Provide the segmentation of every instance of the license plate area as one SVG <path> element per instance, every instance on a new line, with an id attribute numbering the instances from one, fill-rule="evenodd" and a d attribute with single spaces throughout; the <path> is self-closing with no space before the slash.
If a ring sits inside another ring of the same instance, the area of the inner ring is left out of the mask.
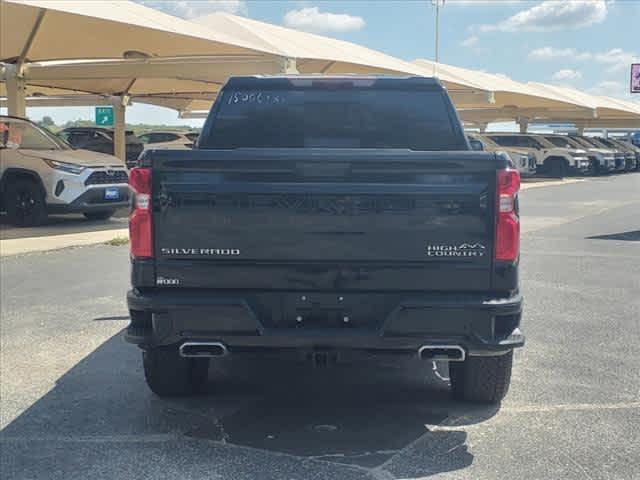
<path id="1" fill-rule="evenodd" d="M 120 192 L 118 188 L 106 188 L 104 192 L 104 199 L 107 200 L 116 200 L 120 199 Z"/>
<path id="2" fill-rule="evenodd" d="M 362 295 L 352 295 L 336 293 L 303 293 L 286 295 L 283 302 L 282 316 L 278 323 L 278 327 L 312 329 L 377 328 L 384 319 L 384 308 L 376 308 L 376 302 L 371 302 L 371 298 L 367 296 L 368 300 Z"/>

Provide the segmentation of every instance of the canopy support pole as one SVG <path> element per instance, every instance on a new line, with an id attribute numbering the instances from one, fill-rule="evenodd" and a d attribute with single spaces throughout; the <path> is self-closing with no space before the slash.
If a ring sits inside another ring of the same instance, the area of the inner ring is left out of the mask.
<path id="1" fill-rule="evenodd" d="M 486 122 L 482 122 L 478 124 L 479 129 L 480 133 L 485 133 L 488 126 L 488 123 Z"/>
<path id="2" fill-rule="evenodd" d="M 26 117 L 26 83 L 25 78 L 18 74 L 18 69 L 16 65 L 10 64 L 5 66 L 5 78 L 7 93 L 7 109 L 9 115 L 21 117 Z"/>
<path id="3" fill-rule="evenodd" d="M 47 9 L 41 8 L 38 13 L 38 15 L 23 49 L 17 62 L 17 71 L 19 75 L 21 75 L 24 64 L 28 57 L 29 52 L 34 42 L 38 32 L 44 19 Z"/>
<path id="4" fill-rule="evenodd" d="M 584 136 L 585 127 L 584 124 L 576 123 L 575 125 L 577 132 L 578 135 L 580 136 Z"/>
<path id="5" fill-rule="evenodd" d="M 518 126 L 519 125 L 521 135 L 522 134 L 526 134 L 527 132 L 529 123 L 527 118 L 521 117 L 517 119 Z"/>
<path id="6" fill-rule="evenodd" d="M 123 161 L 126 161 L 126 144 L 125 121 L 126 106 L 130 97 L 126 96 L 118 96 L 113 98 L 114 116 L 114 155 Z"/>
<path id="7" fill-rule="evenodd" d="M 281 72 L 284 74 L 299 74 L 299 72 L 297 68 L 297 63 L 295 58 L 292 58 L 286 57 L 282 59 Z"/>

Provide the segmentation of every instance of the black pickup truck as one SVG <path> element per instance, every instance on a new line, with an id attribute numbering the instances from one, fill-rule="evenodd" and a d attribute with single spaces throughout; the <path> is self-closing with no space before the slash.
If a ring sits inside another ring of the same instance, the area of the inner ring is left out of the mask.
<path id="1" fill-rule="evenodd" d="M 143 364 L 148 385 L 158 396 L 192 394 L 205 382 L 211 358 L 273 352 L 322 366 L 385 354 L 410 355 L 419 360 L 448 360 L 453 395 L 472 401 L 499 402 L 506 394 L 510 380 L 513 349 L 525 343 L 519 328 L 523 302 L 518 287 L 519 237 L 518 194 L 521 179 L 505 155 L 471 151 L 448 93 L 436 79 L 405 77 L 352 77 L 259 76 L 231 78 L 218 96 L 194 151 L 147 150 L 130 176 L 133 199 L 130 226 L 133 289 L 127 295 L 131 321 L 125 339 L 143 348 Z"/>

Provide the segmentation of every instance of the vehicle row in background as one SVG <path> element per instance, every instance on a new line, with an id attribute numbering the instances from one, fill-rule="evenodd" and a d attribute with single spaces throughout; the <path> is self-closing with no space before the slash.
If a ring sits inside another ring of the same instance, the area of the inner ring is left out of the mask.
<path id="1" fill-rule="evenodd" d="M 112 155 L 114 151 L 114 133 L 112 129 L 100 127 L 72 127 L 64 129 L 57 134 L 72 146 L 72 147 Z M 144 148 L 143 142 L 131 130 L 127 130 L 125 138 L 126 146 L 126 163 L 129 168 L 133 167 Z"/>
<path id="2" fill-rule="evenodd" d="M 136 166 L 139 155 L 146 149 L 154 148 L 191 149 L 198 137 L 199 132 L 153 131 L 136 136 L 132 130 L 127 130 L 125 139 L 126 143 L 126 164 L 129 169 Z M 112 155 L 114 151 L 114 131 L 109 128 L 88 126 L 90 127 L 70 127 L 64 129 L 57 134 L 76 149 L 83 149 Z"/>
<path id="3" fill-rule="evenodd" d="M 20 227 L 34 226 L 44 223 L 49 213 L 83 213 L 88 219 L 103 220 L 112 216 L 118 208 L 128 207 L 129 195 L 128 174 L 123 162 L 112 155 L 84 150 L 76 150 L 60 138 L 26 119 L 8 116 L 0 116 L 0 209 L 6 212 L 9 223 Z"/>
<path id="4" fill-rule="evenodd" d="M 523 175 L 531 175 L 535 173 L 560 178 L 569 175 L 595 175 L 636 170 L 640 170 L 640 148 L 628 142 L 610 138 L 598 138 L 574 135 L 494 132 L 481 134 L 469 133 L 468 136 L 473 149 L 505 152 Z"/>

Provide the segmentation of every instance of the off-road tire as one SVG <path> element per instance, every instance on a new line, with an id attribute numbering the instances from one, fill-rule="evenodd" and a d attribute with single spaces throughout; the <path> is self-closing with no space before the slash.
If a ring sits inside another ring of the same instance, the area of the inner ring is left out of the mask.
<path id="1" fill-rule="evenodd" d="M 10 224 L 19 227 L 30 227 L 42 225 L 47 220 L 47 210 L 44 195 L 41 189 L 37 183 L 28 179 L 19 179 L 9 182 L 4 193 L 4 204 L 7 215 L 7 219 Z"/>
<path id="2" fill-rule="evenodd" d="M 209 363 L 209 359 L 197 358 L 186 358 L 179 356 L 178 345 L 172 345 L 147 349 L 143 351 L 143 364 L 146 381 L 150 389 L 157 395 L 162 397 L 169 396 L 185 396 L 192 395 L 201 390 L 207 379 Z"/>
<path id="3" fill-rule="evenodd" d="M 107 220 L 112 217 L 115 213 L 115 210 L 105 210 L 103 211 L 98 211 L 84 212 L 83 215 L 89 220 Z"/>
<path id="4" fill-rule="evenodd" d="M 453 395 L 459 399 L 479 403 L 498 403 L 504 398 L 509 389 L 513 359 L 513 351 L 507 354 L 494 357 L 469 357 L 463 362 L 450 362 L 450 378 Z"/>

